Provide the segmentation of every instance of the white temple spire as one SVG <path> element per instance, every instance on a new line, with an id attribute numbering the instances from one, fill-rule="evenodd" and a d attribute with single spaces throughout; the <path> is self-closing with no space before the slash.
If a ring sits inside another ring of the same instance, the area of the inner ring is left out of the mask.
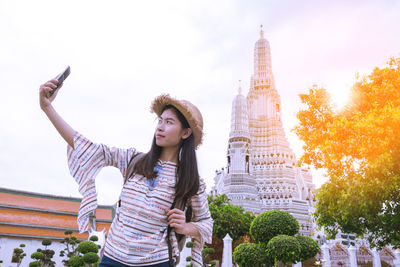
<path id="1" fill-rule="evenodd" d="M 232 103 L 231 124 L 227 153 L 227 173 L 219 173 L 216 179 L 218 185 L 217 192 L 227 194 L 233 205 L 242 205 L 246 211 L 254 212 L 279 209 L 287 211 L 294 215 L 299 222 L 301 227 L 300 233 L 304 235 L 310 235 L 312 230 L 311 219 L 308 211 L 314 202 L 312 193 L 315 187 L 312 183 L 312 177 L 310 171 L 296 166 L 296 158 L 286 137 L 281 118 L 281 103 L 279 94 L 275 87 L 272 70 L 270 44 L 264 37 L 264 32 L 261 24 L 260 37 L 255 44 L 254 51 L 254 72 L 251 77 L 250 86 L 247 97 L 243 96 L 240 81 L 238 91 Z"/>
<path id="2" fill-rule="evenodd" d="M 260 28 L 260 38 L 264 38 L 264 35 L 263 26 L 261 23 Z"/>

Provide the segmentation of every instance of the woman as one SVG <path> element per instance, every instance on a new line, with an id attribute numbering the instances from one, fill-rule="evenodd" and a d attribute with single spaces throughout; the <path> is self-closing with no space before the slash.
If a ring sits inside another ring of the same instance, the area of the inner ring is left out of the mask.
<path id="1" fill-rule="evenodd" d="M 166 94 L 158 97 L 152 102 L 152 110 L 159 118 L 150 151 L 146 154 L 137 152 L 134 148 L 127 149 L 111 148 L 105 145 L 92 142 L 77 132 L 60 117 L 51 104 L 62 86 L 57 87 L 58 79 L 53 79 L 40 86 L 40 106 L 60 134 L 68 144 L 67 150 L 70 173 L 79 185 L 79 190 L 83 197 L 78 216 L 78 225 L 81 233 L 89 229 L 89 216 L 97 207 L 95 184 L 94 179 L 103 166 L 113 166 L 119 168 L 125 180 L 120 199 L 120 206 L 110 228 L 107 238 L 103 257 L 100 266 L 148 266 L 167 267 L 180 258 L 176 234 L 191 236 L 194 243 L 192 250 L 192 266 L 202 266 L 201 251 L 205 242 L 211 243 L 212 221 L 208 207 L 204 181 L 199 178 L 195 151 L 202 141 L 203 120 L 200 111 L 188 101 L 175 99 Z M 192 214 L 191 218 L 186 218 L 185 212 L 174 206 L 179 201 L 191 206 Z M 49 93 L 57 88 L 53 95 Z"/>

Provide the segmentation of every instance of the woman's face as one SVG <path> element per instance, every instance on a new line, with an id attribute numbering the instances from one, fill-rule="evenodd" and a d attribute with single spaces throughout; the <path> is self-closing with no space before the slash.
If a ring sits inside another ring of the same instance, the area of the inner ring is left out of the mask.
<path id="1" fill-rule="evenodd" d="M 191 128 L 184 129 L 175 112 L 171 109 L 166 109 L 159 118 L 155 134 L 156 144 L 161 147 L 180 147 L 181 140 L 190 136 L 191 132 Z"/>

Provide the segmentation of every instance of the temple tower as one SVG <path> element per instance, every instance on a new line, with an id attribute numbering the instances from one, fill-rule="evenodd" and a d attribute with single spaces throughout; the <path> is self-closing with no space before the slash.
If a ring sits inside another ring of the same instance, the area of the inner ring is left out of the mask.
<path id="1" fill-rule="evenodd" d="M 272 72 L 271 55 L 269 42 L 265 39 L 263 30 L 261 25 L 259 40 L 255 43 L 254 54 L 254 72 L 251 78 L 249 91 L 246 99 L 240 92 L 234 99 L 232 107 L 232 120 L 227 153 L 227 173 L 223 170 L 216 172 L 214 193 L 224 193 L 228 195 L 234 205 L 241 205 L 248 211 L 256 211 L 255 205 L 257 205 L 260 212 L 277 209 L 287 211 L 297 218 L 300 224 L 300 234 L 310 235 L 312 226 L 310 211 L 314 204 L 313 192 L 315 187 L 312 182 L 312 177 L 310 171 L 296 166 L 296 156 L 292 150 L 286 137 L 281 118 L 281 105 L 280 96 L 275 87 L 274 77 Z M 253 193 L 252 186 L 254 186 L 258 195 L 252 204 L 242 201 L 250 198 Z"/>
<path id="2" fill-rule="evenodd" d="M 251 170 L 250 153 L 250 136 L 248 124 L 248 116 L 246 99 L 241 93 L 242 90 L 239 84 L 239 93 L 234 99 L 232 103 L 231 128 L 228 145 L 227 154 L 227 175 L 224 176 L 223 180 L 224 186 L 223 193 L 228 195 L 232 204 L 242 206 L 247 211 L 258 213 L 260 212 L 260 208 L 258 204 L 258 198 L 259 200 L 255 179 L 250 174 Z"/>
<path id="3" fill-rule="evenodd" d="M 274 79 L 272 70 L 270 46 L 268 41 L 264 37 L 263 29 L 261 28 L 260 35 L 260 39 L 256 42 L 254 50 L 254 73 L 251 79 L 250 89 L 247 98 L 247 102 L 249 110 L 249 127 L 251 142 L 252 176 L 257 180 L 257 187 L 262 204 L 261 210 L 270 210 L 277 209 L 287 211 L 296 217 L 305 230 L 310 229 L 311 225 L 309 214 L 309 209 L 311 202 L 311 192 L 313 189 L 312 180 L 309 184 L 304 178 L 311 178 L 309 172 L 296 167 L 296 158 L 285 135 L 281 119 L 281 103 L 279 94 L 275 87 Z"/>

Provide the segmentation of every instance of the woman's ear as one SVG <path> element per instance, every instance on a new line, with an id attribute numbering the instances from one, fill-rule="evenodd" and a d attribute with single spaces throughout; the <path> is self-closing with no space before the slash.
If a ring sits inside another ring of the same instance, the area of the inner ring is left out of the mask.
<path id="1" fill-rule="evenodd" d="M 184 129 L 184 134 L 182 135 L 182 139 L 185 139 L 189 137 L 192 133 L 192 129 L 191 128 L 188 128 Z"/>

